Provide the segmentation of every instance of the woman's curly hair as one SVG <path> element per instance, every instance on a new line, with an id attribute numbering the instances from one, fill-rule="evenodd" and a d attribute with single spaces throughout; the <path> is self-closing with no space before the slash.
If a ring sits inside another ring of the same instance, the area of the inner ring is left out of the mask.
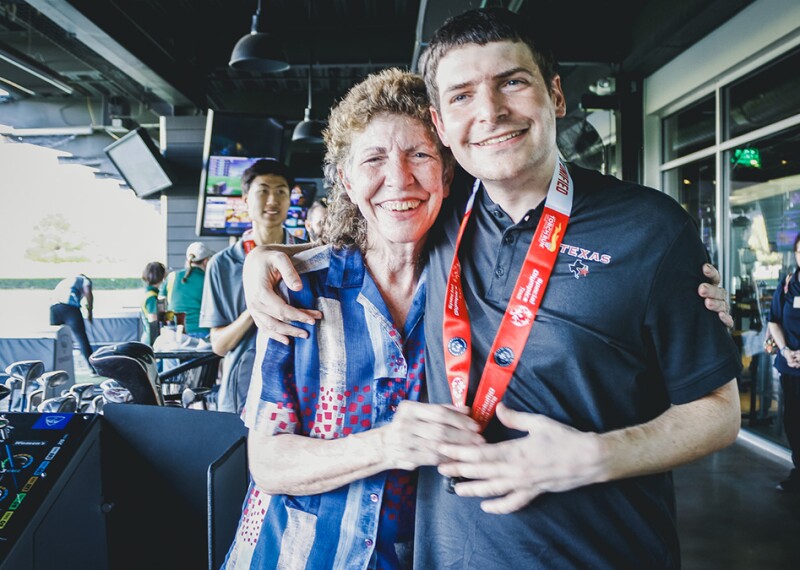
<path id="1" fill-rule="evenodd" d="M 374 117 L 381 114 L 407 116 L 418 120 L 426 126 L 439 150 L 444 168 L 449 168 L 453 163 L 452 153 L 441 144 L 430 116 L 428 99 L 423 79 L 418 75 L 395 68 L 391 68 L 371 75 L 351 89 L 346 95 L 331 111 L 327 128 L 323 134 L 327 149 L 324 161 L 324 172 L 328 188 L 328 212 L 323 231 L 322 241 L 337 247 L 357 246 L 364 253 L 366 246 L 366 222 L 355 204 L 350 200 L 337 169 L 347 170 L 351 156 L 351 148 L 354 137 L 365 130 Z"/>

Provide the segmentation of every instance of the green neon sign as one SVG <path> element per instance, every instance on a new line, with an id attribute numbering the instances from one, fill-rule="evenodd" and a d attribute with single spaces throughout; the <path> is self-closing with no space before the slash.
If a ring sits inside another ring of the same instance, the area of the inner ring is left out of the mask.
<path id="1" fill-rule="evenodd" d="M 740 148 L 734 149 L 731 163 L 735 165 L 739 165 L 751 168 L 761 168 L 760 151 L 756 148 L 749 148 Z"/>

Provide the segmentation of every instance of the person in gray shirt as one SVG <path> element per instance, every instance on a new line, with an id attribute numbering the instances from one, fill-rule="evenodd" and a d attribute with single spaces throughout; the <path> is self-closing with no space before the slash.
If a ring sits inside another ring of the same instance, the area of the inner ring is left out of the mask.
<path id="1" fill-rule="evenodd" d="M 256 328 L 246 306 L 242 281 L 242 269 L 246 254 L 255 246 L 275 243 L 290 244 L 303 243 L 305 241 L 292 235 L 282 227 L 290 205 L 290 193 L 295 181 L 288 168 L 282 163 L 273 159 L 260 159 L 243 172 L 242 183 L 244 197 L 253 226 L 238 242 L 219 252 L 211 258 L 206 272 L 200 318 L 200 326 L 209 328 L 212 348 L 215 353 L 224 357 L 223 372 L 217 404 L 218 411 L 241 413 L 247 398 L 255 353 Z"/>

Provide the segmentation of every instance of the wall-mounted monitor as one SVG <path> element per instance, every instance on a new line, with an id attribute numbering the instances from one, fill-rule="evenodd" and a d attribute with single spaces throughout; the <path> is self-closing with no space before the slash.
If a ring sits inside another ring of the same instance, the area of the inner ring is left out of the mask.
<path id="1" fill-rule="evenodd" d="M 278 119 L 264 115 L 234 113 L 209 110 L 207 119 L 198 203 L 197 234 L 203 236 L 238 236 L 251 227 L 242 195 L 241 180 L 242 173 L 255 161 L 262 158 L 283 158 L 284 124 Z"/>
<path id="2" fill-rule="evenodd" d="M 172 181 L 165 161 L 161 155 L 158 148 L 144 128 L 139 127 L 103 149 L 127 184 L 138 196 L 143 197 L 152 195 L 172 186 Z"/>

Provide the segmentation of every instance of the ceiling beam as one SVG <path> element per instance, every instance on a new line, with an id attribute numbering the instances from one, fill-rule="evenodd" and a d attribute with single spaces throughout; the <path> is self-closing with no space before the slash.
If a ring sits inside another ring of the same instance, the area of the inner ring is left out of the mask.
<path id="1" fill-rule="evenodd" d="M 191 99 L 154 71 L 102 30 L 82 13 L 68 3 L 62 0 L 26 0 L 29 4 L 55 23 L 141 85 L 145 87 L 156 96 L 174 107 L 193 106 Z"/>

